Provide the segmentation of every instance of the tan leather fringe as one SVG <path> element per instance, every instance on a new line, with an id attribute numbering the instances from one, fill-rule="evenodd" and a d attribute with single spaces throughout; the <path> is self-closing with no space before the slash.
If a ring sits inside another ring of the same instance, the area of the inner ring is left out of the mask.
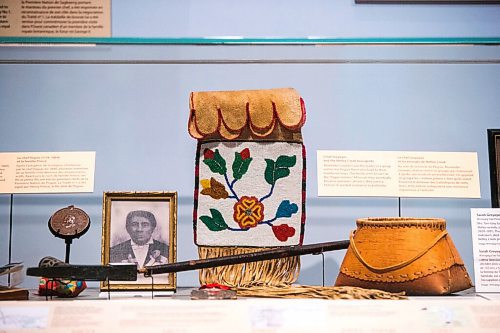
<path id="1" fill-rule="evenodd" d="M 215 283 L 226 285 L 232 287 L 251 287 L 255 285 L 262 286 L 289 286 L 297 280 L 300 270 L 300 257 L 289 257 L 270 260 L 240 264 L 201 269 L 199 272 L 200 285 Z M 204 259 L 217 257 L 250 253 L 266 250 L 270 248 L 238 247 L 207 247 L 199 246 L 198 249 L 200 259 Z"/>
<path id="2" fill-rule="evenodd" d="M 398 293 L 392 293 L 374 289 L 365 289 L 357 287 L 335 287 L 331 286 L 325 287 L 318 286 L 286 285 L 281 286 L 254 286 L 250 288 L 237 288 L 237 295 L 241 297 L 259 297 L 282 298 L 303 298 L 326 299 L 381 299 L 396 300 L 407 299 L 404 292 Z"/>

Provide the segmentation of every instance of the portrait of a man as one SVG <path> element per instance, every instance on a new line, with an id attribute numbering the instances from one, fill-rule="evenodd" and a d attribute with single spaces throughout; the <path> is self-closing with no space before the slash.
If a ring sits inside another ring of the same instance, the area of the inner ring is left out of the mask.
<path id="1" fill-rule="evenodd" d="M 138 269 L 175 262 L 176 258 L 177 192 L 104 192 L 103 204 L 104 210 L 103 223 L 102 263 L 114 265 L 135 264 Z M 141 273 L 137 273 L 137 281 L 109 281 L 112 290 L 150 290 L 153 282 L 157 290 L 168 290 L 175 289 L 176 279 L 175 273 L 156 274 L 152 277 L 146 277 Z M 101 283 L 101 288 L 107 288 L 107 283 Z"/>
<path id="2" fill-rule="evenodd" d="M 134 210 L 127 213 L 125 227 L 130 239 L 115 245 L 110 248 L 110 263 L 135 263 L 140 268 L 147 266 L 151 266 L 159 264 L 164 264 L 168 263 L 168 245 L 152 237 L 154 231 L 157 226 L 157 221 L 154 214 L 145 210 Z"/>

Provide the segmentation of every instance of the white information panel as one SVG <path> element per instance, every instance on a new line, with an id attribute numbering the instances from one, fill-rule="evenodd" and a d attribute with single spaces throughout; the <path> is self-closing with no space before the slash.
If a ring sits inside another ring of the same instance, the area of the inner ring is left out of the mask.
<path id="1" fill-rule="evenodd" d="M 95 152 L 14 152 L 12 153 L 0 153 L 0 193 L 14 194 L 21 193 L 62 193 L 85 192 L 93 192 L 94 184 L 95 158 Z"/>
<path id="2" fill-rule="evenodd" d="M 111 0 L 0 0 L 0 36 L 28 37 L 111 37 Z"/>
<path id="3" fill-rule="evenodd" d="M 476 292 L 493 292 L 500 293 L 500 208 L 475 208 L 471 210 L 472 235 L 474 259 L 475 285 Z"/>
<path id="4" fill-rule="evenodd" d="M 317 151 L 318 181 L 318 196 L 382 196 L 405 197 L 440 197 L 463 198 L 480 198 L 480 192 L 477 153 L 473 152 L 413 152 L 391 151 Z"/>

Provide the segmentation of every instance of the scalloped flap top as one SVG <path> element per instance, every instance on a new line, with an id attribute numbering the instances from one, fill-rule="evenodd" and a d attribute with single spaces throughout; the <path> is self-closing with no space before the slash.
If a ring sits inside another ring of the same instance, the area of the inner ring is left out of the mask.
<path id="1" fill-rule="evenodd" d="M 278 88 L 280 89 L 258 90 L 224 91 L 202 92 L 192 92 L 190 96 L 190 114 L 188 128 L 190 135 L 196 139 L 220 138 L 231 140 L 240 138 L 244 132 L 248 131 L 250 136 L 258 138 L 264 138 L 270 136 L 278 128 L 282 131 L 300 132 L 300 128 L 304 125 L 306 117 L 304 102 L 296 90 L 292 88 Z"/>

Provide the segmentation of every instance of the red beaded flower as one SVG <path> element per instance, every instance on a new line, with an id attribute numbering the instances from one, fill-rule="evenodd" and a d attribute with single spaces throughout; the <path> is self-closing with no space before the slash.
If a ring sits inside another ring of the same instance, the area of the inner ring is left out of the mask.
<path id="1" fill-rule="evenodd" d="M 234 210 L 233 217 L 235 222 L 237 222 L 241 229 L 246 229 L 256 227 L 264 218 L 264 206 L 256 197 L 252 196 L 243 196 L 234 206 Z"/>
<path id="2" fill-rule="evenodd" d="M 274 234 L 277 239 L 283 242 L 287 241 L 289 237 L 293 237 L 295 234 L 295 229 L 292 227 L 288 226 L 288 224 L 282 224 L 277 226 L 273 225 L 272 230 Z"/>

